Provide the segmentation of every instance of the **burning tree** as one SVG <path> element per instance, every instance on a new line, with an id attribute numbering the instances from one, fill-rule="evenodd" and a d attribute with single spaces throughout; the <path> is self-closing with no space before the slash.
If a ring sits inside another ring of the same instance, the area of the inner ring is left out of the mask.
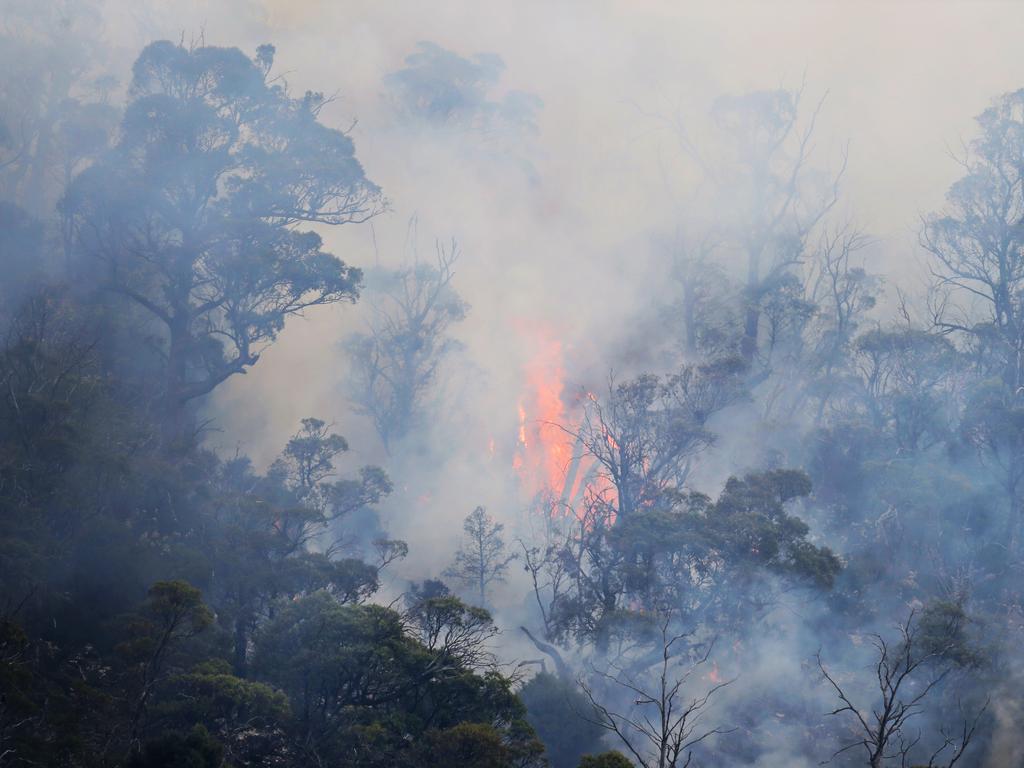
<path id="1" fill-rule="evenodd" d="M 591 507 L 599 506 L 608 518 L 627 517 L 641 507 L 652 505 L 660 493 L 684 487 L 695 458 L 715 441 L 707 423 L 716 413 L 745 397 L 745 363 L 735 356 L 704 364 L 682 366 L 674 375 L 643 374 L 623 382 L 610 377 L 603 397 L 581 388 L 575 397 L 566 398 L 563 344 L 549 331 L 543 328 L 530 339 L 535 356 L 525 369 L 527 391 L 519 402 L 519 426 L 518 445 L 513 464 L 525 487 L 537 496 L 554 516 L 594 516 Z"/>
<path id="2" fill-rule="evenodd" d="M 682 489 L 689 475 L 694 458 L 713 443 L 715 437 L 707 428 L 707 421 L 717 412 L 740 399 L 745 394 L 740 377 L 745 368 L 740 360 L 730 359 L 700 366 L 685 365 L 678 374 L 662 378 L 648 373 L 619 384 L 610 379 L 606 402 L 590 395 L 580 426 L 566 428 L 575 438 L 583 454 L 595 460 L 590 473 L 609 483 L 615 492 L 601 496 L 602 500 L 613 504 L 616 517 L 627 518 L 641 508 L 655 504 L 659 496 L 670 489 Z M 573 466 L 567 484 L 572 483 Z"/>
<path id="3" fill-rule="evenodd" d="M 612 523 L 599 505 L 589 506 L 582 519 L 554 529 L 543 546 L 523 545 L 525 566 L 532 579 L 535 597 L 548 641 L 594 642 L 600 652 L 643 632 L 650 615 L 668 605 L 689 622 L 712 626 L 715 632 L 740 636 L 750 625 L 751 616 L 759 615 L 775 603 L 780 586 L 818 591 L 830 589 L 841 563 L 832 551 L 809 541 L 809 526 L 791 512 L 792 504 L 807 496 L 812 488 L 806 475 L 796 470 L 779 470 L 730 479 L 716 501 L 699 493 L 665 492 L 654 505 Z"/>

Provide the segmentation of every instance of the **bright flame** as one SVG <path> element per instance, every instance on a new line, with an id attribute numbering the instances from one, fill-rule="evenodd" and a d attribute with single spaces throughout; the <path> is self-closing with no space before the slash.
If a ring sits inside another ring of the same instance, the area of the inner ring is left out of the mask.
<path id="1" fill-rule="evenodd" d="M 531 329 L 531 347 L 535 352 L 524 369 L 525 390 L 518 404 L 518 445 L 513 460 L 513 467 L 519 476 L 524 489 L 532 496 L 543 495 L 563 503 L 557 507 L 567 512 L 564 506 L 576 504 L 586 493 L 602 496 L 606 500 L 614 498 L 614 488 L 607 480 L 599 475 L 596 460 L 587 454 L 573 433 L 579 425 L 579 411 L 569 413 L 564 400 L 565 377 L 563 344 L 547 329 Z M 610 446 L 617 447 L 611 435 L 605 435 Z M 586 397 L 596 403 L 596 396 L 587 392 Z"/>
<path id="2" fill-rule="evenodd" d="M 545 331 L 534 342 L 536 353 L 525 369 L 526 391 L 518 404 L 519 426 L 518 448 L 514 464 L 527 488 L 534 493 L 544 490 L 561 491 L 572 455 L 572 439 L 561 427 L 567 422 L 562 398 L 564 383 L 563 352 L 561 343 Z"/>

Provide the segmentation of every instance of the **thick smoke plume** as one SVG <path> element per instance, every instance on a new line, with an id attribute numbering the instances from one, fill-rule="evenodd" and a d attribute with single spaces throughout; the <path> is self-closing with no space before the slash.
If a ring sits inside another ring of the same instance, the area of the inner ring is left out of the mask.
<path id="1" fill-rule="evenodd" d="M 335 649 L 392 647 L 351 622 L 333 646 L 298 636 L 314 617 L 359 609 L 440 654 L 442 627 L 458 626 L 458 669 L 499 674 L 557 768 L 575 768 L 584 753 L 616 749 L 638 766 L 1021 766 L 1024 513 L 1024 314 L 1024 101 L 1018 51 L 1023 10 L 1006 3 L 615 2 L 587 3 L 151 2 L 6 0 L 0 54 L 8 74 L 0 88 L 0 241 L 8 264 L 2 382 L 10 383 L 10 473 L 0 473 L 0 499 L 53 512 L 88 497 L 103 522 L 120 507 L 144 510 L 158 534 L 108 521 L 109 529 L 175 555 L 138 566 L 136 582 L 195 583 L 203 592 L 150 592 L 149 631 L 184 648 L 211 625 L 223 633 L 201 650 L 272 701 L 251 720 L 262 727 L 298 701 L 287 661 L 315 646 L 329 678 Z M 208 180 L 193 211 L 209 258 L 185 297 L 205 308 L 180 326 L 176 259 L 196 244 L 168 211 L 186 194 L 159 186 L 174 173 L 145 155 L 155 136 L 188 155 L 192 108 L 204 99 L 223 108 L 225 154 L 244 158 Z M 87 439 L 81 445 L 106 471 L 46 495 L 27 433 L 61 444 L 85 438 L 46 419 L 26 429 L 17 386 L 40 398 L 25 349 L 45 349 L 47 363 L 73 358 L 83 381 L 65 393 L 63 373 L 46 379 Z M 395 693 L 368 692 L 321 714 L 363 750 L 366 733 L 405 728 L 425 765 L 441 764 L 451 729 L 492 719 L 500 749 L 527 748 L 510 709 L 435 727 L 420 709 L 401 722 L 351 713 Z M 148 765 L 150 744 L 178 713 L 150 702 L 214 669 L 177 667 L 154 652 L 125 700 L 139 702 L 96 764 Z M 3 622 L 43 625 L 60 598 L 43 599 L 21 558 L 67 574 L 104 559 L 84 520 L 53 525 L 55 542 L 86 540 L 71 568 L 42 544 L 0 550 L 28 597 L 11 590 Z M 315 562 L 302 587 L 231 582 L 239 564 L 196 532 L 246 530 L 258 518 L 266 539 L 289 539 L 266 560 Z M 304 753 L 288 724 L 258 736 L 280 766 L 342 753 L 337 741 Z M 104 625 L 102 639 L 60 635 L 100 670 L 115 630 Z M 187 88 L 166 85 L 172 61 L 211 69 Z M 240 725 L 224 743 L 223 765 L 250 764 Z M 33 631 L 8 645 L 14 670 L 32 641 L 58 641 Z M 579 750 L 544 724 L 562 717 L 578 728 Z M 129 429 L 117 403 L 159 423 L 153 430 Z M 127 586 L 109 625 L 142 599 Z M 179 391 L 162 373 L 180 351 Z M 0 706 L 0 766 L 6 762 L 7 721 Z M 154 458 L 135 474 L 121 468 L 139 456 Z M 186 399 L 201 371 L 212 385 Z"/>

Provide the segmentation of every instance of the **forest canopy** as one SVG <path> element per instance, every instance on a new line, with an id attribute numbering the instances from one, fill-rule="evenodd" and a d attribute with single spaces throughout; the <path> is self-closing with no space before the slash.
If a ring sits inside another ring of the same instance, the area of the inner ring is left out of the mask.
<path id="1" fill-rule="evenodd" d="M 552 137 L 587 109 L 572 93 L 561 102 L 514 45 L 506 55 L 424 39 L 358 49 L 366 60 L 310 70 L 284 24 L 280 51 L 242 23 L 182 36 L 124 33 L 111 5 L 13 3 L 0 31 L 0 408 L 0 766 L 114 767 L 629 768 L 841 766 L 959 768 L 1024 765 L 1024 134 L 1024 89 L 991 93 L 958 150 L 932 158 L 952 179 L 927 211 L 900 224 L 913 235 L 903 246 L 857 216 L 855 194 L 871 161 L 828 135 L 829 94 L 809 81 L 733 89 L 667 110 L 601 90 L 637 123 L 588 125 L 615 158 L 586 165 Z M 587 200 L 621 195 L 622 217 L 589 217 Z M 656 134 L 658 173 L 645 176 L 643 143 Z M 155 8 L 139 16 L 166 27 Z"/>

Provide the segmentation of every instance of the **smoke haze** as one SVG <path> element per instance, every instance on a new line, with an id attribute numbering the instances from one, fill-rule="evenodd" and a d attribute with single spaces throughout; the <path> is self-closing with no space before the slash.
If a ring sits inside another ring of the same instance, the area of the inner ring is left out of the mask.
<path id="1" fill-rule="evenodd" d="M 609 615 L 556 627 L 553 617 L 585 602 L 583 592 L 545 605 L 530 556 L 553 568 L 600 525 L 579 512 L 587 495 L 611 532 L 601 546 L 653 546 L 673 532 L 629 530 L 626 484 L 599 479 L 599 452 L 644 429 L 614 423 L 611 388 L 645 373 L 693 375 L 695 395 L 676 380 L 664 402 L 685 403 L 694 425 L 671 471 L 647 455 L 636 462 L 689 522 L 725 519 L 699 546 L 734 546 L 737 570 L 674 563 L 676 575 L 715 594 L 686 608 L 697 627 L 684 659 L 716 649 L 691 680 L 706 686 L 736 677 L 708 706 L 705 721 L 738 726 L 693 748 L 702 765 L 812 766 L 859 736 L 838 707 L 825 670 L 856 700 L 872 701 L 873 632 L 893 639 L 897 624 L 990 588 L 992 610 L 973 627 L 998 663 L 963 685 L 967 702 L 986 713 L 984 747 L 960 765 L 1016 768 L 1022 764 L 1019 631 L 1019 560 L 997 577 L 979 576 L 1003 537 L 989 517 L 1019 491 L 999 473 L 1007 465 L 998 436 L 976 451 L 983 427 L 962 428 L 998 367 L 976 362 L 990 352 L 989 339 L 941 348 L 960 328 L 935 327 L 934 262 L 922 244 L 922 228 L 966 170 L 958 159 L 980 130 L 975 119 L 999 97 L 1024 87 L 1024 4 L 1012 2 L 652 2 L 458 2 L 279 0 L 54 2 L 45 12 L 100 49 L 92 68 L 118 79 L 109 100 L 123 103 L 139 51 L 154 40 L 239 49 L 250 58 L 267 42 L 276 47 L 270 76 L 294 97 L 309 91 L 326 95 L 318 120 L 351 136 L 366 177 L 382 189 L 387 209 L 362 224 L 314 227 L 327 250 L 366 273 L 360 301 L 328 303 L 289 317 L 274 343 L 197 405 L 205 446 L 222 457 L 246 454 L 256 473 L 282 472 L 281 454 L 303 418 L 316 417 L 349 442 L 335 469 L 346 478 L 365 465 L 382 466 L 396 486 L 345 528 L 350 554 L 366 555 L 366 540 L 380 533 L 409 543 L 408 555 L 387 566 L 375 603 L 397 605 L 413 583 L 453 576 L 468 514 L 482 506 L 503 529 L 508 571 L 478 594 L 503 632 L 492 641 L 503 663 L 554 657 L 518 629 L 520 625 L 560 649 L 592 697 L 629 709 L 646 703 L 596 671 L 612 669 L 616 645 L 598 634 L 631 610 L 643 617 L 651 649 L 663 595 L 631 593 L 642 567 L 633 561 Z M 450 341 L 402 434 L 390 442 L 358 391 L 359 343 L 381 335 L 404 274 L 433 274 L 440 255 L 456 253 L 447 290 Z M 793 198 L 822 214 L 805 232 L 771 231 L 773 255 L 799 244 L 791 265 L 767 288 L 749 276 L 744 231 L 766 192 L 744 177 L 743 113 L 746 94 L 800 94 L 786 157 L 808 136 Z M 934 418 L 905 447 L 903 431 L 879 449 L 864 434 L 887 419 L 838 391 L 867 369 L 855 339 L 894 328 L 938 340 L 915 360 L 911 388 L 942 393 L 913 413 Z M 831 327 L 806 340 L 821 297 L 802 285 L 828 282 L 811 264 L 828 237 L 864 233 L 845 267 L 871 300 L 849 298 L 850 337 L 833 348 L 827 366 L 806 350 L 842 333 Z M 741 340 L 744 315 L 753 287 L 783 296 L 754 319 L 754 338 L 777 310 L 782 362 L 758 379 Z M 787 566 L 752 577 L 763 543 L 727 538 L 760 503 L 789 538 Z M 951 682 L 915 723 L 933 739 L 961 703 Z M 684 339 L 685 288 L 699 284 L 701 334 L 699 343 Z M 32 18 L 34 3 L 7 0 L 10 19 Z M 884 589 L 875 582 L 893 562 L 906 569 Z M 579 509 L 545 518 L 560 495 Z M 639 490 L 632 515 L 658 508 Z M 746 628 L 717 640 L 715 621 Z M 956 668 L 966 679 L 983 666 L 972 658 Z M 806 470 L 816 485 L 806 489 L 787 470 Z M 985 371 L 961 387 L 968 362 Z M 562 491 L 558 472 L 580 475 Z M 859 419 L 829 418 L 847 406 Z M 746 354 L 744 374 L 727 367 Z M 471 579 L 459 595 L 476 599 Z M 623 748 L 607 733 L 603 746 Z"/>

